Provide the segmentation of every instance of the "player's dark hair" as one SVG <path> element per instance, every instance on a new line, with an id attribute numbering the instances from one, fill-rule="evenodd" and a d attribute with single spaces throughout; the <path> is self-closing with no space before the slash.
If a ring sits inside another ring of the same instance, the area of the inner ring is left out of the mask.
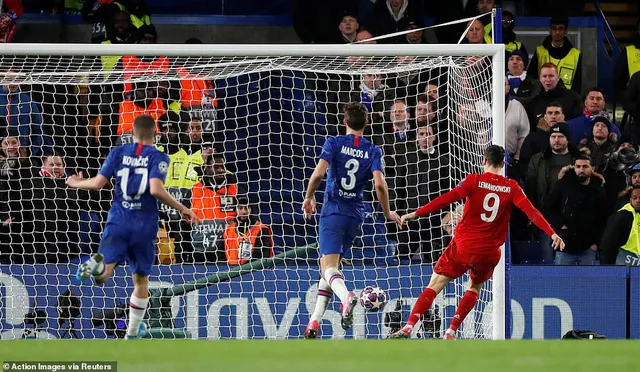
<path id="1" fill-rule="evenodd" d="M 345 105 L 344 110 L 344 116 L 346 124 L 348 127 L 356 131 L 363 130 L 367 122 L 367 110 L 365 106 L 359 103 L 355 102 L 350 102 Z"/>
<path id="2" fill-rule="evenodd" d="M 545 109 L 551 107 L 559 107 L 563 113 L 564 111 L 564 109 L 563 109 L 561 104 L 556 101 L 550 102 L 552 103 L 547 104 Z"/>
<path id="3" fill-rule="evenodd" d="M 153 138 L 155 134 L 156 124 L 155 120 L 149 115 L 144 114 L 135 118 L 133 125 L 135 137 L 140 138 L 138 139 L 148 140 Z"/>
<path id="4" fill-rule="evenodd" d="M 502 146 L 496 145 L 491 145 L 485 150 L 484 157 L 487 162 L 490 166 L 497 167 L 501 167 L 505 160 L 505 150 Z"/>

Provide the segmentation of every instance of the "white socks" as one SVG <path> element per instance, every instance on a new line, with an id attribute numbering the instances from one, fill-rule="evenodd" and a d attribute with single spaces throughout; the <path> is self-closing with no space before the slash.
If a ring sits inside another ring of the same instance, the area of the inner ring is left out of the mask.
<path id="1" fill-rule="evenodd" d="M 318 289 L 317 300 L 315 306 L 314 312 L 311 316 L 311 321 L 315 320 L 321 323 L 324 314 L 328 306 L 330 300 L 333 295 L 332 289 L 326 281 L 322 278 L 321 278 L 318 285 Z"/>
<path id="2" fill-rule="evenodd" d="M 144 317 L 149 300 L 148 298 L 139 298 L 132 294 L 130 299 L 129 314 L 129 322 L 127 330 L 127 334 L 130 336 L 137 336 L 140 323 L 141 323 Z"/>
<path id="3" fill-rule="evenodd" d="M 324 271 L 324 277 L 329 286 L 338 297 L 343 304 L 346 300 L 349 292 L 345 285 L 344 278 L 340 270 L 334 267 L 330 267 Z"/>

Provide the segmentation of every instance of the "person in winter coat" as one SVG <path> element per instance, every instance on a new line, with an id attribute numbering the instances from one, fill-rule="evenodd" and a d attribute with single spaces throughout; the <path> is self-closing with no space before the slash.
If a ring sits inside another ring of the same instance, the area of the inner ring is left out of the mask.
<path id="1" fill-rule="evenodd" d="M 562 169 L 558 177 L 559 178 L 546 201 L 546 215 L 551 225 L 566 243 L 565 250 L 556 252 L 555 263 L 559 265 L 594 265 L 598 263 L 597 253 L 606 221 L 608 206 L 605 192 L 603 187 L 604 177 L 594 171 L 590 157 L 585 154 L 581 154 L 575 160 L 573 166 L 568 166 Z"/>
<path id="2" fill-rule="evenodd" d="M 601 264 L 606 265 L 611 264 L 631 266 L 640 266 L 640 186 L 636 185 L 632 189 L 629 202 L 622 207 L 613 215 L 609 219 L 601 241 Z"/>

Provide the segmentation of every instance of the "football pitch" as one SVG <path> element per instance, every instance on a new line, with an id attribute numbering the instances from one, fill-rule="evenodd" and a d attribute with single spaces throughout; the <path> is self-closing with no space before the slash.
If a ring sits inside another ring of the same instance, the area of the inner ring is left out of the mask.
<path id="1" fill-rule="evenodd" d="M 382 340 L 289 340 L 277 341 L 255 340 L 246 341 L 226 340 L 222 341 L 192 340 L 77 340 L 55 341 L 20 340 L 16 341 L 0 341 L 0 360 L 3 364 L 9 361 L 117 361 L 117 371 L 231 371 L 235 372 L 246 371 L 329 371 L 333 372 L 344 371 L 360 372 L 373 371 L 407 372 L 412 371 L 465 371 L 515 372 L 536 371 L 638 371 L 640 341 L 593 341 L 569 340 L 547 341 L 500 341 Z"/>

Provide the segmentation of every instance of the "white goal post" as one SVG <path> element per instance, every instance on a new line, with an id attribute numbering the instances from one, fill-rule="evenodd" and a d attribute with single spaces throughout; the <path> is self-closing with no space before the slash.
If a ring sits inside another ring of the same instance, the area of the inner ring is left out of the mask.
<path id="1" fill-rule="evenodd" d="M 489 124 L 488 142 L 505 146 L 505 45 L 441 45 L 431 44 L 409 45 L 270 45 L 266 44 L 254 45 L 135 44 L 131 45 L 71 44 L 14 44 L 0 44 L 0 59 L 4 68 L 8 66 L 9 70 L 0 71 L 0 81 L 10 75 L 22 85 L 47 83 L 69 85 L 82 81 L 89 85 L 111 84 L 115 81 L 128 82 L 129 78 L 115 73 L 108 77 L 100 67 L 100 56 L 177 57 L 193 60 L 201 73 L 207 71 L 207 79 L 215 79 L 218 73 L 225 76 L 231 76 L 253 72 L 267 72 L 282 69 L 307 73 L 311 76 L 318 72 L 330 74 L 344 73 L 353 75 L 370 71 L 377 73 L 415 71 L 443 66 L 472 65 L 477 62 L 473 57 L 485 57 L 487 63 L 479 78 L 470 78 L 476 89 L 488 88 L 491 92 L 483 91 L 488 101 L 488 107 L 475 106 L 472 110 L 485 110 L 484 117 Z M 501 260 L 495 270 L 491 284 L 487 309 L 491 309 L 491 327 L 485 338 L 503 340 L 506 336 L 506 306 L 508 299 L 505 265 L 505 248 L 503 247 Z M 462 174 L 475 172 L 482 164 L 477 164 L 480 148 L 487 143 L 467 144 L 468 138 L 453 139 L 454 134 L 444 134 L 463 152 L 472 152 L 474 161 L 458 165 L 450 164 L 446 167 L 455 168 Z M 48 57 L 78 59 L 79 64 L 69 63 L 64 69 L 46 65 Z M 417 58 L 415 65 L 410 64 L 404 67 L 398 67 L 393 63 L 398 56 L 409 56 Z M 459 77 L 452 73 L 447 78 L 452 86 L 445 88 L 453 94 L 465 95 L 456 85 Z M 344 63 L 348 57 L 363 57 L 368 61 L 356 67 Z M 448 113 L 446 119 L 455 124 L 456 120 L 455 114 Z M 477 329 L 469 333 L 470 337 L 483 332 Z M 294 213 L 300 213 L 300 205 L 294 205 Z M 37 62 L 28 66 L 24 64 L 31 59 Z M 18 56 L 16 63 L 12 65 L 10 61 Z M 301 146 L 303 133 L 298 133 Z M 462 293 L 456 291 L 457 301 Z M 474 129 L 479 136 L 482 129 Z M 287 270 L 296 268 L 288 265 Z M 266 204 L 270 200 L 260 200 Z M 313 276 L 311 282 L 318 281 Z M 291 200 L 291 204 L 299 202 Z M 190 322 L 194 322 L 192 314 Z"/>

